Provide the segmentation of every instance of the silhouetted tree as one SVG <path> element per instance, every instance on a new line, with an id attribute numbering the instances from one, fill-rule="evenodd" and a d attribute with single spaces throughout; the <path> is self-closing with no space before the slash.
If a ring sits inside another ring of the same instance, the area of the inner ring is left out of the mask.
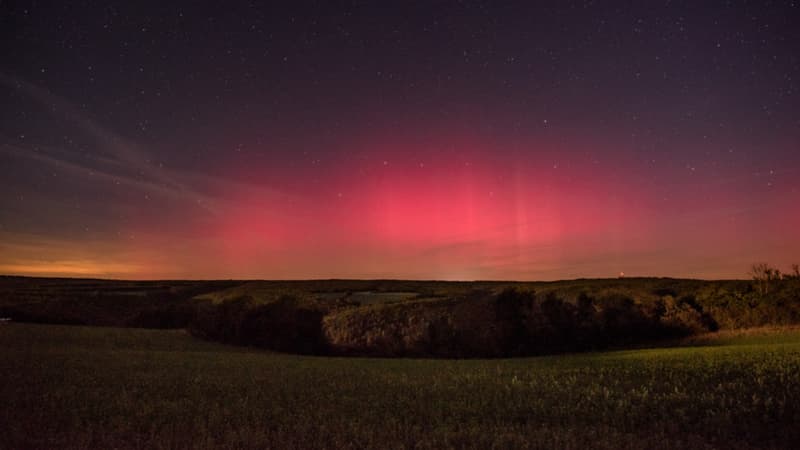
<path id="1" fill-rule="evenodd" d="M 757 290 L 762 296 L 769 292 L 770 285 L 772 281 L 779 280 L 781 276 L 779 270 L 766 263 L 755 263 L 751 268 L 750 273 L 753 279 L 756 283 Z"/>

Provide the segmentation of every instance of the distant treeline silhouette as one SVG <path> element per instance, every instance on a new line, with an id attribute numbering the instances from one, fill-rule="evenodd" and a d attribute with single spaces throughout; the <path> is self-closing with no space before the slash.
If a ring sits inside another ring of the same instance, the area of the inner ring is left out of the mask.
<path id="1" fill-rule="evenodd" d="M 161 328 L 186 328 L 198 336 L 227 343 L 252 346 L 290 353 L 380 356 L 454 357 L 506 357 L 602 349 L 634 345 L 722 329 L 777 325 L 800 324 L 800 274 L 796 265 L 785 274 L 766 264 L 756 264 L 751 269 L 752 281 L 714 281 L 644 278 L 581 280 L 546 283 L 513 283 L 491 282 L 460 283 L 380 280 L 371 281 L 327 280 L 298 282 L 121 282 L 89 280 L 62 280 L 10 277 L 0 278 L 0 317 L 33 322 Z M 418 292 L 414 298 L 361 304 L 358 300 L 395 292 Z"/>

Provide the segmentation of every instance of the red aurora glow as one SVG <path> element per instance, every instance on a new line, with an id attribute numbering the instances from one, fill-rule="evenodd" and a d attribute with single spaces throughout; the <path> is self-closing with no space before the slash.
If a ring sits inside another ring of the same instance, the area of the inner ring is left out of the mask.
<path id="1" fill-rule="evenodd" d="M 384 147 L 370 156 L 329 164 L 311 161 L 308 168 L 291 173 L 294 182 L 266 163 L 252 164 L 234 163 L 224 172 L 227 179 L 242 180 L 219 193 L 216 211 L 206 216 L 188 213 L 181 229 L 154 231 L 150 217 L 137 232 L 154 240 L 144 247 L 163 250 L 141 257 L 143 261 L 166 261 L 152 275 L 186 276 L 190 274 L 247 278 L 363 277 L 469 279 L 546 279 L 589 276 L 613 276 L 623 270 L 630 275 L 736 276 L 759 251 L 772 259 L 790 258 L 790 250 L 753 246 L 748 237 L 765 223 L 748 212 L 749 199 L 732 186 L 708 184 L 701 180 L 681 179 L 682 189 L 666 192 L 662 184 L 645 182 L 625 170 L 625 161 L 599 161 L 586 152 L 574 151 L 569 159 L 557 153 L 532 142 L 503 158 L 493 157 L 495 144 L 462 144 L 452 152 L 407 151 L 401 146 Z M 720 268 L 712 273 L 700 272 L 711 256 Z M 771 210 L 777 210 L 785 199 L 777 198 Z"/>

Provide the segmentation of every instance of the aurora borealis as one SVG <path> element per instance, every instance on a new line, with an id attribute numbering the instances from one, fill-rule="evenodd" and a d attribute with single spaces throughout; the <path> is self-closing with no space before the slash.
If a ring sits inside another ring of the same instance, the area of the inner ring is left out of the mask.
<path id="1" fill-rule="evenodd" d="M 581 277 L 656 276 L 740 279 L 757 260 L 785 267 L 800 260 L 800 6 L 795 2 L 639 2 L 556 2 L 397 2 L 322 2 L 276 6 L 245 3 L 175 2 L 100 3 L 16 2 L 2 3 L 0 91 L 0 274 L 132 278 L 372 278 L 544 280 Z"/>

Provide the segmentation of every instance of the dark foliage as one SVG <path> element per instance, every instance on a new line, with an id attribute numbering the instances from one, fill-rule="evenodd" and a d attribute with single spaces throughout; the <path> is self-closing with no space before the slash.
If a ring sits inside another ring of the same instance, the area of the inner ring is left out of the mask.
<path id="1" fill-rule="evenodd" d="M 790 272 L 769 280 L 769 289 L 763 289 L 763 280 L 743 281 L 712 281 L 667 279 L 581 280 L 546 283 L 402 281 L 382 280 L 342 280 L 242 282 L 207 282 L 175 281 L 141 282 L 0 277 L 0 317 L 29 322 L 161 328 L 189 328 L 194 334 L 228 343 L 254 346 L 292 353 L 388 356 L 478 357 L 501 357 L 590 350 L 631 345 L 723 329 L 800 323 L 800 277 Z M 208 300 L 197 300 L 196 295 L 214 293 Z"/>
<path id="2" fill-rule="evenodd" d="M 277 301 L 265 304 L 259 304 L 251 297 L 244 297 L 215 304 L 208 301 L 198 302 L 194 319 L 190 325 L 190 330 L 193 334 L 227 343 L 260 347 L 278 351 L 305 354 L 325 354 L 325 343 L 322 336 L 321 325 L 324 312 L 299 305 L 296 298 L 284 295 Z"/>
<path id="3" fill-rule="evenodd" d="M 585 292 L 580 294 L 575 303 L 566 302 L 551 292 L 540 299 L 531 291 L 521 291 L 511 287 L 497 295 L 498 319 L 511 330 L 504 346 L 505 352 L 510 355 L 526 355 L 599 349 L 614 345 L 634 344 L 664 338 L 687 335 L 696 332 L 714 330 L 716 324 L 706 319 L 700 305 L 688 301 L 681 304 L 686 312 L 683 316 L 674 316 L 675 305 L 656 303 L 648 306 L 638 303 L 630 297 L 620 294 L 609 295 L 600 299 L 594 299 Z"/>
<path id="4" fill-rule="evenodd" d="M 60 324 L 157 328 L 185 328 L 193 319 L 195 307 L 192 298 L 197 295 L 226 288 L 239 283 L 228 281 L 124 281 L 13 277 L 0 277 L 0 316 L 16 321 Z"/>

